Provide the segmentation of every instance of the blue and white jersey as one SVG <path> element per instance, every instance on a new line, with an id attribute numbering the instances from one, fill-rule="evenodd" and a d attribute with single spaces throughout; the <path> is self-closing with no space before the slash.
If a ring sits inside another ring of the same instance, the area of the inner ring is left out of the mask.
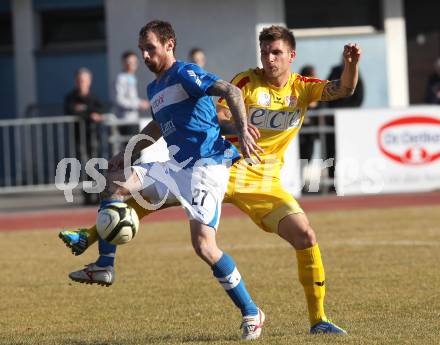
<path id="1" fill-rule="evenodd" d="M 178 163 L 185 162 L 186 167 L 193 166 L 199 159 L 208 158 L 220 164 L 225 160 L 237 161 L 239 154 L 235 147 L 221 137 L 215 106 L 212 99 L 206 92 L 219 78 L 215 75 L 205 71 L 195 64 L 191 64 L 180 61 L 176 61 L 173 65 L 159 80 L 155 80 L 147 86 L 147 91 L 151 106 L 154 120 L 160 125 L 161 131 L 168 147 L 176 145 L 179 149 L 177 153 L 172 149 L 170 153 Z"/>

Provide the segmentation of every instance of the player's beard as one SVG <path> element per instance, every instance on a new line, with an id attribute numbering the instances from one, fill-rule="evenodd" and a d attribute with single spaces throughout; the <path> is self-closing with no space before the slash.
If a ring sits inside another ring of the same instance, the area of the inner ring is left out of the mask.
<path id="1" fill-rule="evenodd" d="M 160 72 L 160 69 L 158 65 L 154 63 L 150 62 L 151 63 L 147 63 L 145 60 L 145 64 L 149 70 L 153 73 L 156 73 Z"/>

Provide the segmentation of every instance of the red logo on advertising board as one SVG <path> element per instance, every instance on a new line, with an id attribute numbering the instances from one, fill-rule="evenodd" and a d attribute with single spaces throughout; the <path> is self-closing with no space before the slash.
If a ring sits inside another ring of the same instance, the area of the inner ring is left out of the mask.
<path id="1" fill-rule="evenodd" d="M 378 146 L 382 153 L 389 158 L 399 163 L 407 165 L 420 165 L 430 163 L 440 158 L 440 120 L 435 118 L 422 115 L 415 115 L 393 120 L 383 125 L 378 132 Z"/>

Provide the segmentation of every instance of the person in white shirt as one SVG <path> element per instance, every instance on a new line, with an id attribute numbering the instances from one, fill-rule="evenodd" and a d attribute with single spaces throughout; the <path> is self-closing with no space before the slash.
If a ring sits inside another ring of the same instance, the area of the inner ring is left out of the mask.
<path id="1" fill-rule="evenodd" d="M 126 136 L 135 134 L 139 132 L 139 126 L 137 123 L 139 119 L 139 111 L 145 111 L 149 109 L 150 105 L 147 100 L 139 98 L 137 87 L 137 81 L 135 73 L 138 68 L 138 59 L 136 54 L 132 51 L 127 51 L 122 54 L 122 72 L 118 74 L 115 83 L 115 108 L 117 118 L 132 122 L 131 125 L 122 126 L 119 128 L 120 134 Z"/>

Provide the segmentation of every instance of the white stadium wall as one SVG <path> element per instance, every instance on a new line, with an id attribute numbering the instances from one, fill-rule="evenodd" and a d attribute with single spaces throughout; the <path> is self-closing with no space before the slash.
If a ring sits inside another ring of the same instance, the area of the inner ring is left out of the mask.
<path id="1" fill-rule="evenodd" d="M 139 28 L 152 19 L 162 19 L 171 22 L 177 34 L 177 45 L 176 54 L 178 59 L 186 60 L 188 52 L 192 47 L 196 46 L 205 50 L 207 57 L 207 69 L 225 79 L 230 80 L 236 73 L 249 68 L 257 64 L 256 57 L 255 27 L 262 22 L 284 22 L 284 2 L 280 0 L 267 1 L 263 0 L 218 1 L 210 0 L 191 0 L 183 1 L 171 0 L 165 1 L 132 0 L 128 2 L 117 0 L 108 0 L 104 3 L 106 7 L 107 39 L 110 90 L 114 77 L 120 69 L 120 54 L 126 50 L 137 50 L 137 43 Z M 142 66 L 138 73 L 139 90 L 141 95 L 145 95 L 145 86 L 154 76 Z"/>
<path id="2" fill-rule="evenodd" d="M 324 79 L 328 78 L 332 67 L 341 63 L 342 59 L 342 53 L 344 45 L 350 42 L 360 43 L 363 53 L 360 64 L 360 72 L 364 85 L 364 99 L 361 107 L 373 108 L 376 107 L 385 107 L 389 105 L 387 72 L 385 35 L 382 33 L 370 33 L 372 34 L 354 35 L 341 35 L 330 37 L 297 37 L 297 57 L 292 67 L 293 71 L 298 72 L 305 64 L 310 64 L 315 66 L 317 73 L 317 77 Z"/>

